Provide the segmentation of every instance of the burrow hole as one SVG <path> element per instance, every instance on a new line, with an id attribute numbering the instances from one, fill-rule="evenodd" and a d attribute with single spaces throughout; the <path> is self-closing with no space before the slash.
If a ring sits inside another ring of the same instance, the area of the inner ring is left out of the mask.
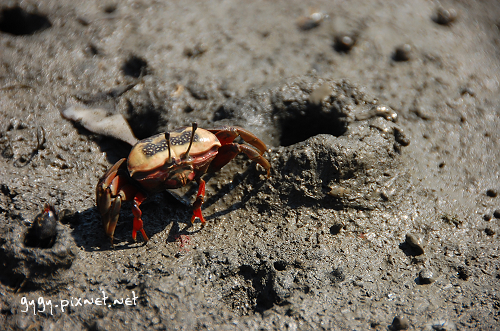
<path id="1" fill-rule="evenodd" d="M 319 134 L 330 134 L 336 136 L 341 136 L 347 131 L 347 124 L 345 119 L 337 109 L 333 108 L 325 110 L 320 106 L 309 104 L 297 107 L 292 104 L 283 111 L 278 111 L 283 115 L 278 117 L 278 124 L 280 131 L 280 145 L 285 146 L 289 146 L 302 141 Z"/>

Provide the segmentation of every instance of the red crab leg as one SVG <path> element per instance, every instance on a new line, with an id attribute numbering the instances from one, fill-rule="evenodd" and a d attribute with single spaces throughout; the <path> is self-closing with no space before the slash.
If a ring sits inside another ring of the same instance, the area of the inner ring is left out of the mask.
<path id="1" fill-rule="evenodd" d="M 223 145 L 229 144 L 233 143 L 234 139 L 239 136 L 246 142 L 253 146 L 259 150 L 259 154 L 262 155 L 267 149 L 266 145 L 252 133 L 240 127 L 235 126 L 235 127 L 224 126 L 218 128 L 212 129 L 208 129 L 211 133 L 215 134 L 218 139 L 221 143 Z"/>
<path id="2" fill-rule="evenodd" d="M 143 237 L 144 241 L 148 241 L 149 240 L 143 228 L 143 222 L 141 218 L 142 214 L 142 212 L 139 207 L 141 204 L 146 198 L 142 193 L 138 192 L 134 198 L 134 202 L 132 207 L 132 211 L 134 216 L 133 224 L 132 237 L 135 242 L 136 240 L 136 235 L 137 231 L 140 231 Z"/>
<path id="3" fill-rule="evenodd" d="M 219 148 L 218 153 L 214 160 L 210 164 L 208 172 L 215 172 L 219 170 L 233 159 L 240 153 L 244 153 L 253 161 L 261 165 L 267 172 L 267 177 L 270 178 L 270 169 L 271 167 L 268 161 L 256 150 L 246 145 L 239 144 L 235 143 L 224 145 Z"/>
<path id="4" fill-rule="evenodd" d="M 193 205 L 194 209 L 193 211 L 193 215 L 191 219 L 191 220 L 192 225 L 197 217 L 198 217 L 203 226 L 205 225 L 205 219 L 204 219 L 201 211 L 201 207 L 203 203 L 205 195 L 205 181 L 200 178 L 196 180 L 199 186 L 199 187 L 196 200 Z"/>

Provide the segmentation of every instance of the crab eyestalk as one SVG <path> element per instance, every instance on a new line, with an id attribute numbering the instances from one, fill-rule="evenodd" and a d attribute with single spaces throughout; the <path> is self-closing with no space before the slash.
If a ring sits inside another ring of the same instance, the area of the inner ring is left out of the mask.
<path id="1" fill-rule="evenodd" d="M 189 157 L 189 153 L 193 143 L 196 129 L 197 129 L 197 124 L 198 123 L 194 122 L 192 124 L 192 132 L 190 140 L 190 143 L 185 154 L 184 153 L 183 159 L 188 159 Z"/>
<path id="2" fill-rule="evenodd" d="M 168 154 L 168 158 L 167 162 L 168 164 L 172 163 L 171 153 L 170 142 L 170 134 L 169 132 L 165 132 L 165 138 L 167 142 Z"/>

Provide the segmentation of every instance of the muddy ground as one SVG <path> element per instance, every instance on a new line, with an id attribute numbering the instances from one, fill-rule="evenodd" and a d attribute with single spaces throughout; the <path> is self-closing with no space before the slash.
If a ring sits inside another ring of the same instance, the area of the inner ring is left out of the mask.
<path id="1" fill-rule="evenodd" d="M 500 324 L 500 167 L 500 96 L 500 7 L 496 1 L 310 1 L 129 1 L 3 1 L 0 5 L 0 283 L 0 324 L 6 329 L 37 330 L 81 329 L 102 330 L 130 329 L 293 330 L 325 329 L 342 330 L 496 330 Z M 108 168 L 131 150 L 126 143 L 91 132 L 61 117 L 60 111 L 74 105 L 108 110 L 125 116 L 139 139 L 196 122 L 203 128 L 237 124 L 253 132 L 270 147 L 265 156 L 272 164 L 271 177 L 243 155 L 207 179 L 207 196 L 203 211 L 208 225 L 190 224 L 196 184 L 175 195 L 166 192 L 152 196 L 141 206 L 149 242 L 133 242 L 131 203 L 122 206 L 113 248 L 106 237 L 95 204 L 95 185 Z M 46 202 L 60 210 L 55 239 L 47 243 L 27 231 Z"/>

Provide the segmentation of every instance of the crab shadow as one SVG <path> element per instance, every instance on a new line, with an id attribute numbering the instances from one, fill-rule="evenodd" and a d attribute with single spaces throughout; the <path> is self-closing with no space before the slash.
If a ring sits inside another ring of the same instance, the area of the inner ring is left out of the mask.
<path id="1" fill-rule="evenodd" d="M 72 234 L 75 242 L 78 246 L 89 252 L 95 251 L 124 250 L 133 249 L 146 244 L 139 232 L 137 235 L 137 241 L 133 241 L 131 236 L 133 216 L 131 210 L 132 202 L 123 202 L 119 218 L 114 235 L 113 246 L 109 238 L 105 235 L 99 213 L 96 207 L 90 208 L 78 214 L 78 223 L 71 224 L 73 228 Z M 167 191 L 159 194 L 152 196 L 141 205 L 141 209 L 143 213 L 144 229 L 149 238 L 162 231 L 172 223 L 173 225 L 170 231 L 167 241 L 176 241 L 173 239 L 176 235 L 189 234 L 187 228 L 189 224 L 182 219 L 189 220 L 190 208 L 173 197 Z M 179 230 L 179 223 L 186 223 L 182 230 Z"/>
<path id="2" fill-rule="evenodd" d="M 132 146 L 120 140 L 110 137 L 102 137 L 100 136 L 96 142 L 98 145 L 101 151 L 105 153 L 107 161 L 112 165 L 121 159 L 128 157 L 129 154 L 132 148 Z M 91 134 L 91 133 L 84 128 L 80 128 L 79 130 L 85 130 Z"/>
<path id="3" fill-rule="evenodd" d="M 222 198 L 240 185 L 245 184 L 245 182 L 251 183 L 251 189 L 243 195 L 242 199 L 235 202 L 223 210 L 215 212 L 205 217 L 207 221 L 221 217 L 235 210 L 243 208 L 251 198 L 257 194 L 257 193 L 265 183 L 265 180 L 259 180 L 258 170 L 253 167 L 249 167 L 244 172 L 235 174 L 232 181 L 222 186 L 215 195 L 210 196 L 203 204 L 203 208 L 207 208 L 216 203 Z M 212 176 L 214 174 L 208 174 Z"/>
<path id="4" fill-rule="evenodd" d="M 172 225 L 168 231 L 167 242 L 171 243 L 177 241 L 182 235 L 194 235 L 204 230 L 204 226 L 200 226 L 199 219 L 191 225 L 192 206 L 198 187 L 194 182 L 189 186 L 184 194 L 180 195 L 167 191 L 154 195 L 145 200 L 141 206 L 144 229 L 149 238 L 163 231 L 172 223 Z M 137 243 L 131 239 L 132 221 L 131 202 L 124 202 L 120 211 L 120 217 L 115 230 L 114 247 L 110 242 L 109 238 L 105 236 L 100 217 L 96 207 L 90 208 L 78 214 L 77 220 L 70 224 L 73 229 L 72 234 L 76 244 L 87 251 L 125 250 L 132 249 L 145 244 L 140 234 L 137 235 Z M 258 171 L 251 167 L 242 172 L 236 174 L 231 182 L 221 186 L 217 193 L 209 196 L 202 206 L 202 210 L 209 227 L 210 221 L 243 207 L 252 196 L 256 195 L 264 182 L 258 179 Z M 205 209 L 217 203 L 227 194 L 231 193 L 237 186 L 246 182 L 252 182 L 252 189 L 244 195 L 243 199 L 234 203 L 223 210 L 207 215 Z M 218 173 L 209 173 L 204 176 L 204 180 L 208 183 Z"/>
<path id="5" fill-rule="evenodd" d="M 96 143 L 99 147 L 101 152 L 105 153 L 107 161 L 111 164 L 115 163 L 122 158 L 126 158 L 129 154 L 132 148 L 130 144 L 116 138 L 109 136 L 104 136 L 93 132 L 85 128 L 81 125 L 79 123 L 71 122 L 77 131 L 80 136 L 86 136 L 92 141 Z"/>

